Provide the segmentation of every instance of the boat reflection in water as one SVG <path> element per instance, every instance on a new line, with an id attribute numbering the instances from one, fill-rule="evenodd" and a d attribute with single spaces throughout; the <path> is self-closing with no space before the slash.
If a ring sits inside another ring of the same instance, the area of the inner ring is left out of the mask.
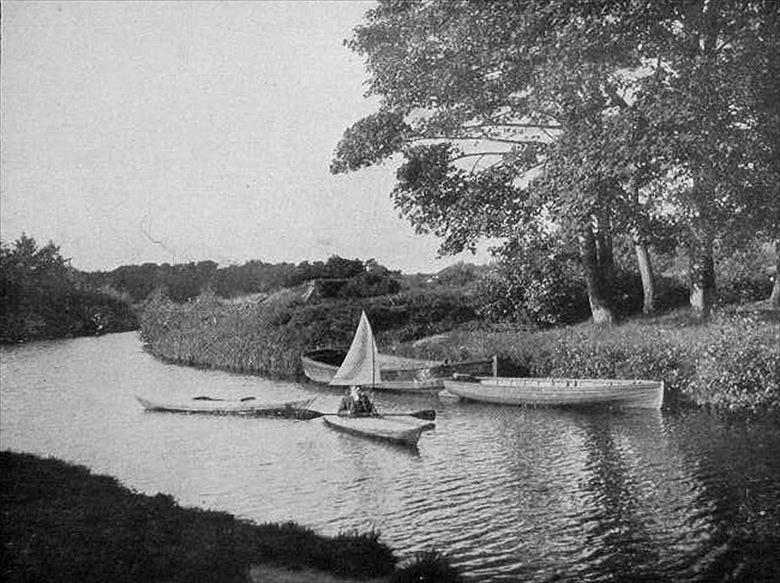
<path id="1" fill-rule="evenodd" d="M 553 580 L 621 580 L 638 578 L 713 581 L 725 570 L 740 569 L 750 572 L 777 569 L 777 564 L 767 565 L 767 557 L 745 555 L 737 540 L 723 540 L 732 516 L 721 514 L 717 503 L 725 497 L 710 490 L 717 471 L 702 474 L 699 454 L 681 449 L 678 417 L 657 411 L 586 411 L 508 408 L 468 404 L 470 412 L 482 419 L 469 420 L 491 430 L 483 442 L 493 444 L 480 456 L 472 456 L 464 449 L 447 458 L 457 461 L 463 483 L 471 484 L 448 499 L 448 507 L 460 509 L 456 516 L 440 512 L 433 526 L 441 534 L 459 532 L 450 547 L 462 566 L 478 579 L 542 581 Z M 759 544 L 769 547 L 772 539 L 757 532 Z M 696 439 L 692 436 L 687 450 L 695 449 Z"/>

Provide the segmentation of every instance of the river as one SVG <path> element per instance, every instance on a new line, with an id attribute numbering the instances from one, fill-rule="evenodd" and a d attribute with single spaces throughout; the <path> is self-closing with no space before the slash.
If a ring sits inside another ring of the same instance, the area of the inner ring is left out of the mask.
<path id="1" fill-rule="evenodd" d="M 224 511 L 258 522 L 294 521 L 324 534 L 375 529 L 402 559 L 432 548 L 445 553 L 472 581 L 618 581 L 628 579 L 676 581 L 773 580 L 780 572 L 776 555 L 780 524 L 780 427 L 773 421 L 726 421 L 703 411 L 580 412 L 565 410 L 509 408 L 468 403 L 437 396 L 376 395 L 380 411 L 436 408 L 437 429 L 423 434 L 417 452 L 330 431 L 320 419 L 305 421 L 146 413 L 133 396 L 167 399 L 205 395 L 277 401 L 317 396 L 314 409 L 334 411 L 341 392 L 309 385 L 265 380 L 259 377 L 193 369 L 159 362 L 144 351 L 136 332 L 0 348 L 0 444 L 1 448 L 60 458 L 115 477 L 138 492 L 172 494 L 180 504 Z"/>

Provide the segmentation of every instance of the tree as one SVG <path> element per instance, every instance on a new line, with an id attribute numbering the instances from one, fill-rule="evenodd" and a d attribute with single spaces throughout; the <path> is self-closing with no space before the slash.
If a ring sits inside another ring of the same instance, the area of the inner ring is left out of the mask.
<path id="1" fill-rule="evenodd" d="M 777 70 L 778 40 L 778 3 L 770 1 L 737 1 L 703 0 L 682 3 L 670 1 L 651 4 L 647 16 L 654 25 L 636 47 L 637 52 L 655 63 L 654 71 L 641 86 L 641 105 L 649 121 L 648 129 L 655 137 L 656 153 L 664 163 L 657 178 L 669 183 L 670 179 L 683 187 L 670 190 L 668 199 L 685 219 L 689 234 L 688 245 L 691 258 L 691 303 L 694 309 L 705 316 L 715 300 L 716 288 L 712 249 L 715 241 L 723 237 L 751 239 L 757 227 L 777 225 L 778 202 L 775 170 L 763 163 L 769 151 L 777 152 L 778 122 L 777 109 L 779 100 Z"/>
<path id="2" fill-rule="evenodd" d="M 749 72 L 750 59 L 763 54 L 776 39 L 776 4 L 746 0 L 722 5 L 718 0 L 642 2 L 627 0 L 575 3 L 562 0 L 495 2 L 386 1 L 370 12 L 347 45 L 365 57 L 369 73 L 368 94 L 380 97 L 379 110 L 348 128 L 337 148 L 331 168 L 333 172 L 353 171 L 401 153 L 404 159 L 392 197 L 404 216 L 420 231 L 440 235 L 444 254 L 472 248 L 479 237 L 504 237 L 511 245 L 531 222 L 556 223 L 567 236 L 580 238 L 582 260 L 595 321 L 611 321 L 611 233 L 616 229 L 634 233 L 641 270 L 652 283 L 646 248 L 652 236 L 650 225 L 664 218 L 664 209 L 672 208 L 686 217 L 692 253 L 692 303 L 705 314 L 713 300 L 714 280 L 711 248 L 715 236 L 745 226 L 734 220 L 733 211 L 748 208 L 746 192 L 759 192 L 746 135 L 755 135 L 761 94 L 774 94 L 762 71 Z"/>

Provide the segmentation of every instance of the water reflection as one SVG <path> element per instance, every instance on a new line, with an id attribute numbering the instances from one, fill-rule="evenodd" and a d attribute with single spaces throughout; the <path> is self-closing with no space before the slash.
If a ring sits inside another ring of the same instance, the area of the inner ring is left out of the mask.
<path id="1" fill-rule="evenodd" d="M 30 345 L 0 350 L 0 440 L 2 447 L 60 457 L 118 477 L 138 491 L 171 493 L 183 504 L 224 510 L 258 522 L 294 520 L 327 534 L 372 528 L 404 556 L 433 547 L 449 553 L 474 581 L 620 580 L 717 580 L 729 573 L 748 573 L 761 578 L 779 571 L 766 551 L 780 533 L 780 484 L 776 452 L 780 443 L 780 432 L 773 424 L 728 424 L 706 413 L 608 412 L 507 408 L 419 396 L 375 395 L 382 410 L 437 409 L 437 429 L 423 434 L 417 452 L 333 432 L 318 420 L 249 419 L 144 413 L 133 394 L 172 398 L 206 394 L 233 398 L 254 395 L 272 401 L 317 395 L 316 409 L 334 411 L 342 391 L 161 364 L 143 351 L 136 337 L 131 334 Z"/>

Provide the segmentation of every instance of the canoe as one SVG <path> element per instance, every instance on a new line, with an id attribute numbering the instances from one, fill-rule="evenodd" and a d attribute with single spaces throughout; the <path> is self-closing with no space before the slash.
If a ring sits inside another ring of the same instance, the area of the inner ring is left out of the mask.
<path id="1" fill-rule="evenodd" d="M 381 373 L 381 380 L 373 386 L 375 390 L 406 392 L 435 392 L 444 389 L 444 379 L 456 373 L 475 375 L 490 375 L 494 374 L 496 364 L 494 359 L 476 360 L 451 363 L 394 356 L 380 353 L 378 356 Z M 304 373 L 308 379 L 317 383 L 329 384 L 347 355 L 344 351 L 331 348 L 324 348 L 305 352 L 301 358 Z"/>
<path id="2" fill-rule="evenodd" d="M 418 421 L 412 418 L 375 416 L 369 417 L 355 417 L 328 415 L 323 418 L 326 425 L 336 430 L 358 436 L 370 438 L 407 446 L 416 446 L 421 434 L 426 430 L 435 427 L 435 423 Z"/>
<path id="3" fill-rule="evenodd" d="M 260 402 L 251 398 L 243 400 L 200 398 L 176 402 L 159 402 L 136 396 L 136 398 L 147 411 L 155 411 L 225 415 L 262 416 L 273 416 L 299 418 L 300 411 L 305 411 L 314 399 L 307 399 L 276 403 Z"/>
<path id="4" fill-rule="evenodd" d="M 456 377 L 446 380 L 444 384 L 447 391 L 463 399 L 497 404 L 514 405 L 588 407 L 646 408 L 660 409 L 663 402 L 664 385 L 663 381 L 594 379 L 482 377 L 472 378 Z"/>

